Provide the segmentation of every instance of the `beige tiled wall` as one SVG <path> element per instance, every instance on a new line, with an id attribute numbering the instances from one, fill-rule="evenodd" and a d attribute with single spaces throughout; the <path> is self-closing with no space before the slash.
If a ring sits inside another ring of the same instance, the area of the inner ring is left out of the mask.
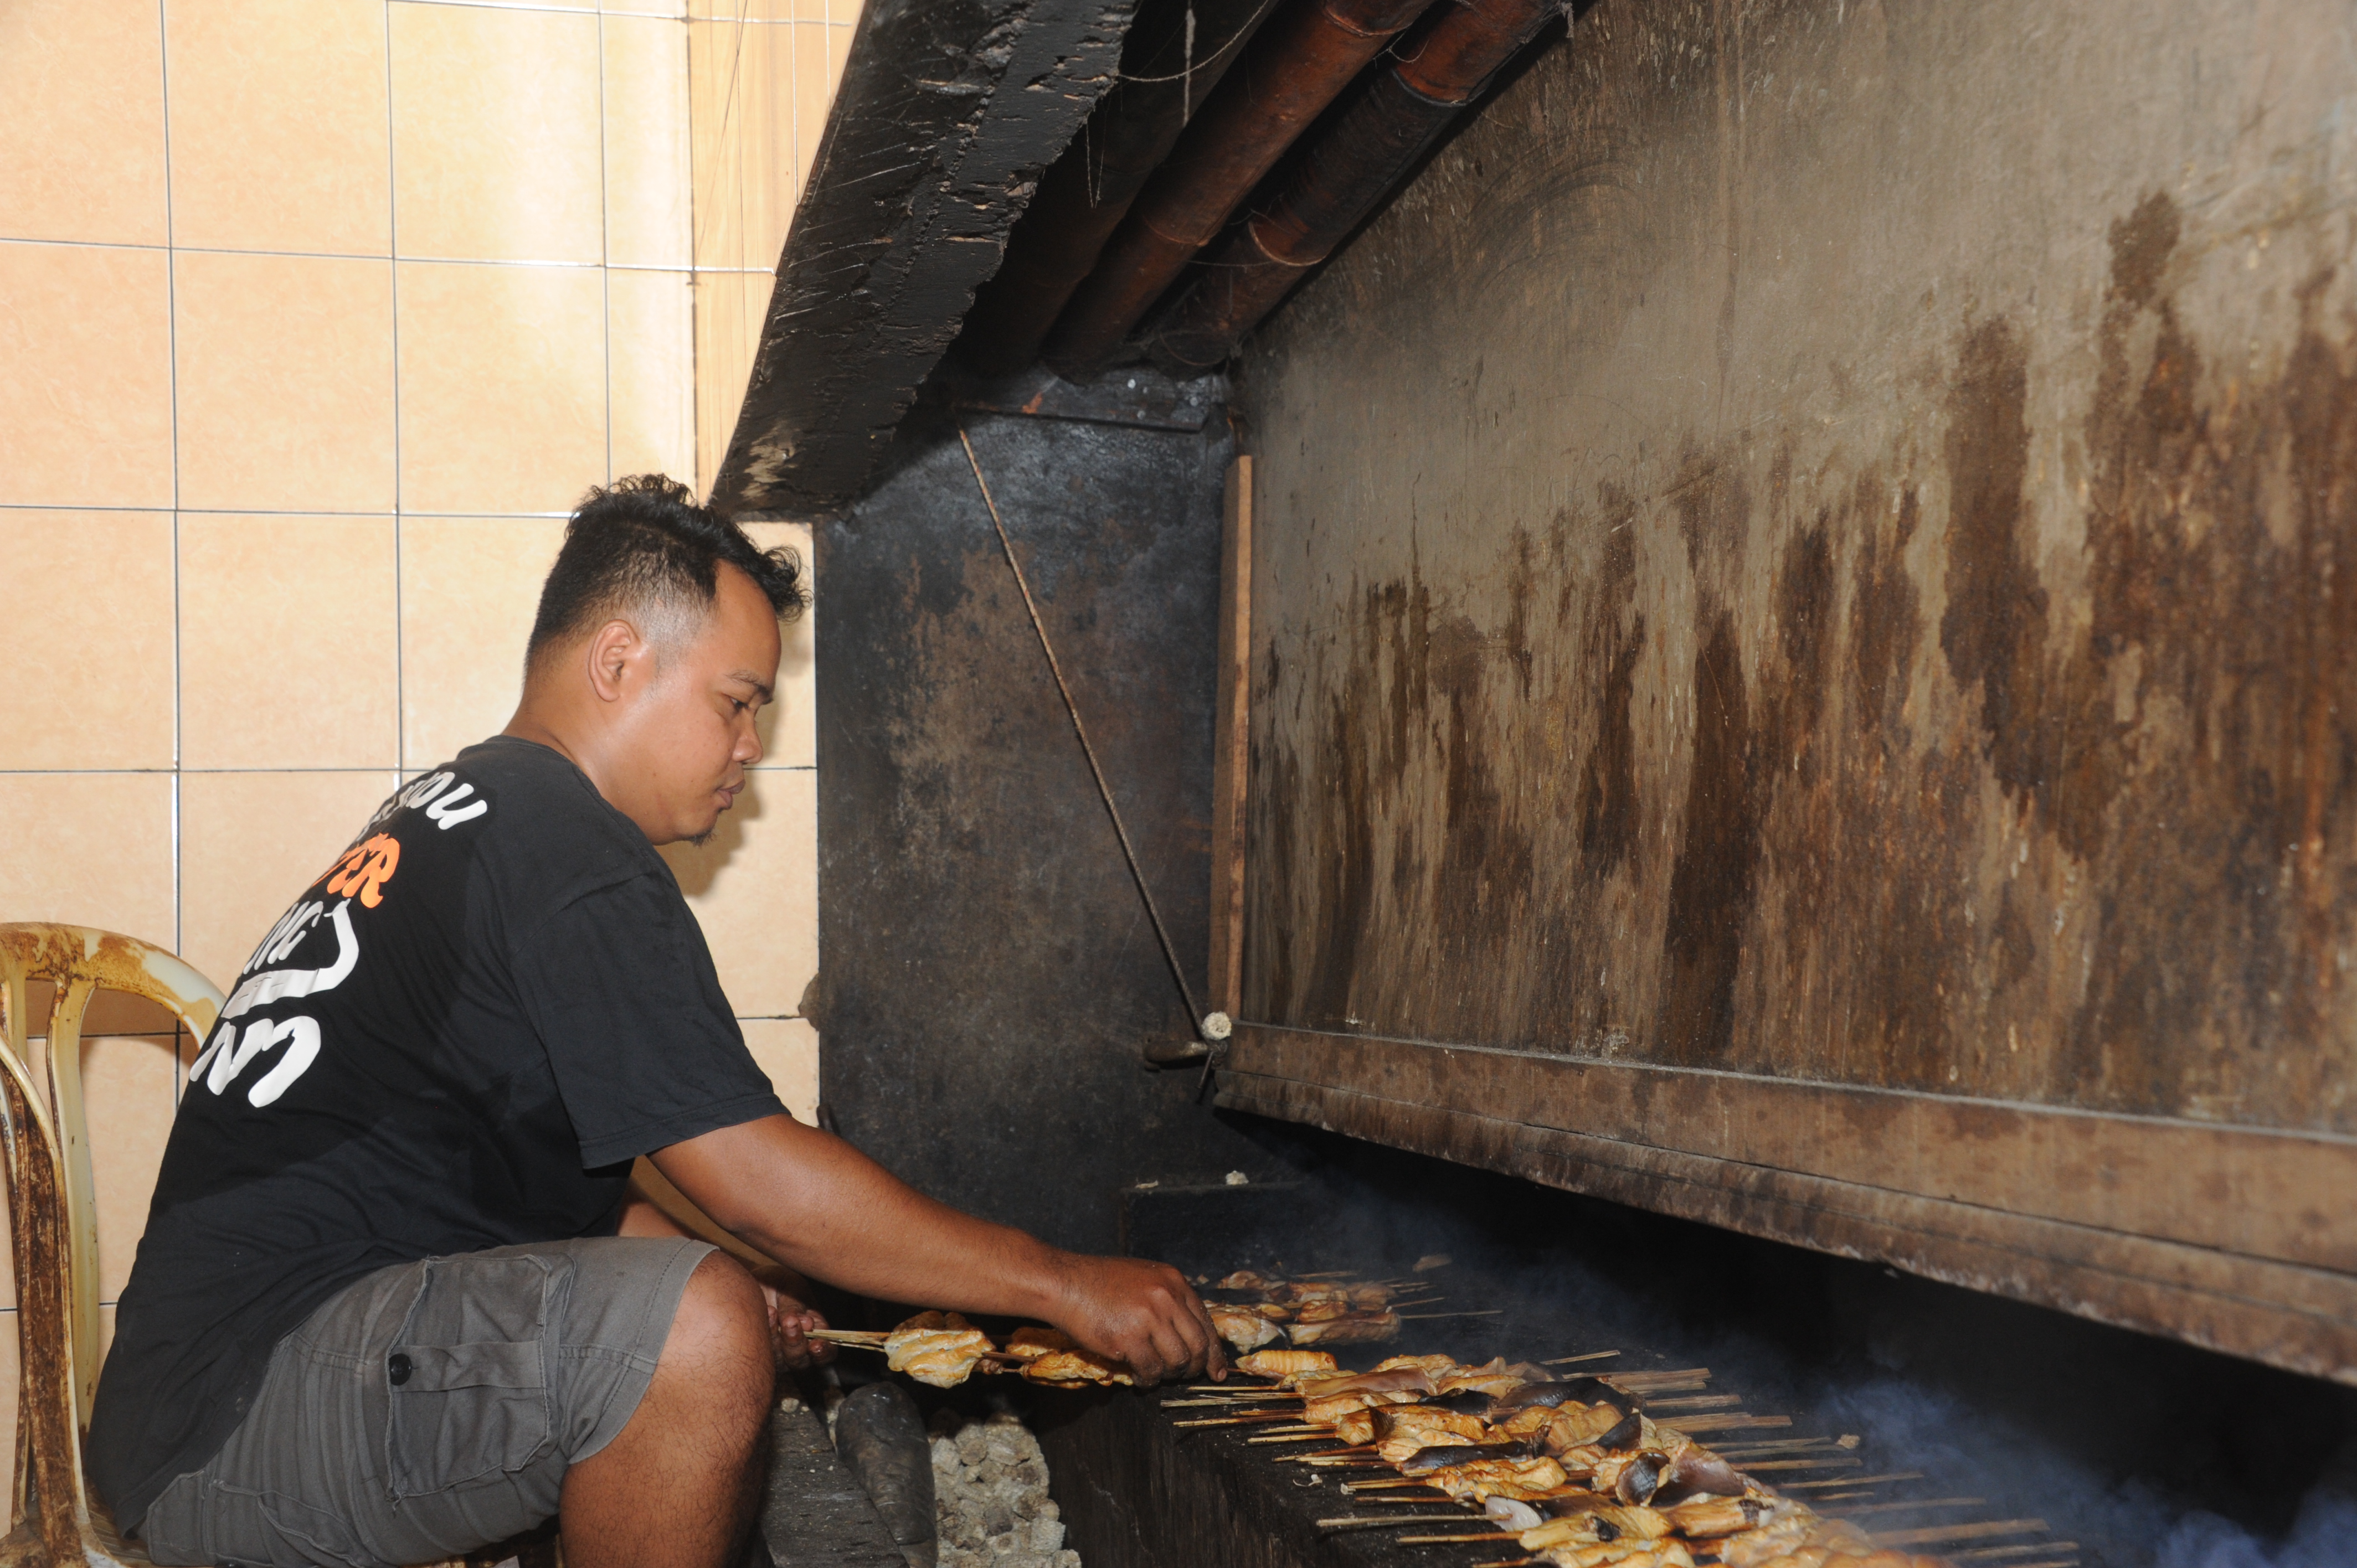
<path id="1" fill-rule="evenodd" d="M 734 422 L 776 258 L 846 48 L 857 0 L 4 0 L 0 26 L 0 580 L 7 591 L 10 666 L 0 737 L 0 920 L 58 919 L 125 931 L 176 950 L 225 987 L 257 937 L 395 785 L 500 726 L 513 703 L 530 611 L 567 511 L 588 484 L 656 468 L 706 485 Z M 711 845 L 671 852 L 754 1051 L 799 1115 L 815 1111 L 817 1037 L 797 1011 L 817 958 L 811 621 L 788 636 L 782 698 L 754 785 Z M 171 1036 L 94 1021 L 86 1051 L 110 1303 L 125 1272 L 178 1087 Z M 14 1324 L 0 1317 L 0 1420 L 14 1402 Z M 769 522 L 756 532 L 810 553 L 806 529 Z"/>
<path id="2" fill-rule="evenodd" d="M 818 145 L 860 8 L 859 0 L 688 0 L 688 55 L 693 162 L 696 435 L 698 473 L 707 487 L 716 473 L 735 424 L 770 294 L 773 270 Z"/>

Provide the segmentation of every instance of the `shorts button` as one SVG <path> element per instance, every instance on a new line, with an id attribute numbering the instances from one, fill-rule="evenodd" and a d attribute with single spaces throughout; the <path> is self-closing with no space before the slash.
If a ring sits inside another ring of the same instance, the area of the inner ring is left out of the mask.
<path id="1" fill-rule="evenodd" d="M 395 1387 L 405 1384 L 413 1374 L 414 1367 L 411 1359 L 405 1353 L 396 1352 L 390 1356 L 386 1365 L 389 1382 Z"/>

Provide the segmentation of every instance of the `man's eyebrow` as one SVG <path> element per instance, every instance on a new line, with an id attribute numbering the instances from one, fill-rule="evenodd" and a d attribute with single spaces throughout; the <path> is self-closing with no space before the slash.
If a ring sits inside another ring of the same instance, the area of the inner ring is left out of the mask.
<path id="1" fill-rule="evenodd" d="M 726 679 L 740 682 L 756 689 L 766 702 L 774 698 L 774 692 L 770 683 L 762 680 L 751 671 L 741 670 L 728 672 Z"/>

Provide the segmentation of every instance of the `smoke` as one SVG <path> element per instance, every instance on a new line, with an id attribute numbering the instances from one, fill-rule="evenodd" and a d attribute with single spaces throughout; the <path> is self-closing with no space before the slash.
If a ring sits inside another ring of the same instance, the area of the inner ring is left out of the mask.
<path id="1" fill-rule="evenodd" d="M 2357 1561 L 2357 1502 L 2347 1496 L 2312 1494 L 2301 1509 L 2289 1537 L 2272 1552 L 2236 1525 L 2210 1513 L 2195 1512 L 2176 1522 L 2155 1556 L 2156 1568 L 2341 1568 Z"/>
<path id="2" fill-rule="evenodd" d="M 1793 1435 L 1855 1434 L 1872 1473 L 1921 1472 L 1924 1481 L 1896 1495 L 1979 1499 L 1891 1523 L 1892 1529 L 1954 1520 L 2044 1520 L 2055 1551 L 1984 1559 L 1986 1568 L 2060 1561 L 2106 1568 L 2357 1568 L 2357 1396 L 2334 1386 L 1988 1295 L 1337 1139 L 1301 1163 L 1310 1184 L 1273 1253 L 1292 1268 L 1401 1268 L 1422 1253 L 1448 1252 L 1448 1305 L 1505 1308 L 1497 1318 L 1420 1323 L 1415 1350 L 1533 1359 L 1623 1346 L 1622 1367 L 1709 1366 L 1713 1390 L 1739 1392 L 1748 1411 L 1792 1415 Z M 2027 1531 L 1997 1540 L 2006 1547 L 2042 1539 Z"/>

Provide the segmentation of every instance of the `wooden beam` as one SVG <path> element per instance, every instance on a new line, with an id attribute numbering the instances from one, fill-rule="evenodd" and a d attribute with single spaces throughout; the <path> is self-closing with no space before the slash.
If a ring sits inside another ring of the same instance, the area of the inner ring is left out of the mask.
<path id="1" fill-rule="evenodd" d="M 1240 455 L 1231 463 L 1226 478 L 1218 633 L 1218 680 L 1214 744 L 1208 1005 L 1232 1017 L 1241 1007 L 1243 930 L 1245 807 L 1249 775 L 1253 457 Z"/>
<path id="2" fill-rule="evenodd" d="M 1883 1260 L 1916 1273 L 2357 1385 L 2357 1270 L 2348 1266 L 2357 1217 L 2322 1195 L 2357 1189 L 2357 1144 L 2351 1140 L 1674 1069 L 1240 1025 L 1221 1084 L 1220 1105 L 1308 1123 L 1592 1195 L 1843 1255 Z"/>

